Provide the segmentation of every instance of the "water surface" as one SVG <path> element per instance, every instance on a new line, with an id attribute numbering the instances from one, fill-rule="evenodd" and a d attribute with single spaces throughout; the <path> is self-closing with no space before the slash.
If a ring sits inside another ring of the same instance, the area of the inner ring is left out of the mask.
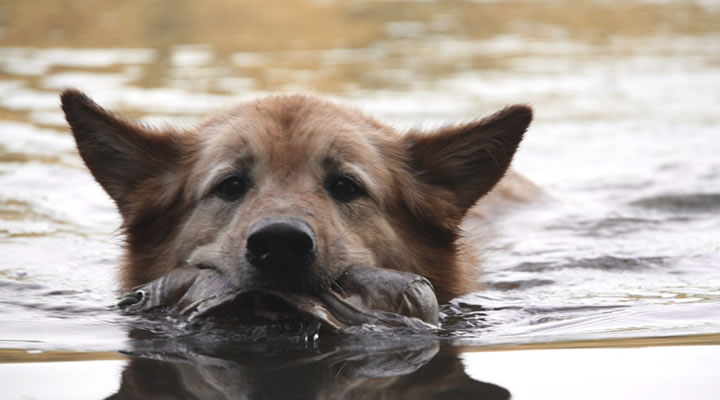
<path id="1" fill-rule="evenodd" d="M 205 2 L 42 2 L 9 1 L 0 6 L 0 329 L 0 382 L 12 398 L 104 398 L 116 392 L 132 398 L 133 390 L 178 390 L 176 397 L 249 394 L 283 398 L 291 389 L 305 398 L 333 396 L 379 397 L 378 390 L 398 398 L 436 387 L 438 399 L 470 394 L 499 398 L 592 398 L 617 398 L 636 390 L 640 398 L 712 398 L 719 388 L 710 364 L 717 358 L 720 328 L 720 61 L 720 8 L 710 1 L 457 2 L 247 1 L 242 7 L 220 0 Z M 118 294 L 114 278 L 121 242 L 115 208 L 81 163 L 58 106 L 58 90 L 71 85 L 83 89 L 101 104 L 153 124 L 187 125 L 234 102 L 276 92 L 314 92 L 358 107 L 399 127 L 432 126 L 484 116 L 512 102 L 530 103 L 537 116 L 517 156 L 514 167 L 542 187 L 548 196 L 532 204 L 520 205 L 493 223 L 494 234 L 485 245 L 484 291 L 463 296 L 443 307 L 443 328 L 429 335 L 382 331 L 343 341 L 321 338 L 319 342 L 263 340 L 248 346 L 136 320 L 111 308 Z M 146 371 L 161 374 L 156 380 L 178 385 L 144 387 Z M 69 377 L 88 376 L 81 386 Z M 275 388 L 268 377 L 288 384 Z"/>

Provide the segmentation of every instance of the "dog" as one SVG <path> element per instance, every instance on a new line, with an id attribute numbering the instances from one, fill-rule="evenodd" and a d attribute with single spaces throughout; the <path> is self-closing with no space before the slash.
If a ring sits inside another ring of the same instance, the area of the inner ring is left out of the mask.
<path id="1" fill-rule="evenodd" d="M 93 176 L 115 202 L 122 217 L 122 229 L 126 240 L 121 270 L 122 286 L 127 289 L 155 280 L 181 266 L 217 270 L 237 288 L 263 287 L 277 290 L 312 293 L 332 285 L 349 265 L 412 272 L 430 280 L 440 303 L 478 289 L 479 258 L 475 255 L 473 237 L 463 234 L 462 225 L 467 218 L 477 218 L 478 202 L 502 180 L 532 119 L 532 109 L 526 105 L 513 105 L 485 118 L 428 131 L 412 130 L 401 132 L 357 110 L 307 95 L 275 95 L 245 102 L 210 117 L 192 129 L 149 128 L 105 110 L 80 91 L 68 88 L 61 95 L 62 107 L 81 156 Z"/>

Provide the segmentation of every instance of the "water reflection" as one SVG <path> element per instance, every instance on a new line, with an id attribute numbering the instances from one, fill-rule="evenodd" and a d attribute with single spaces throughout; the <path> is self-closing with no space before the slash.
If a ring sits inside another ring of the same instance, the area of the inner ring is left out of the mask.
<path id="1" fill-rule="evenodd" d="M 502 400 L 511 398 L 509 391 L 502 387 L 472 379 L 465 372 L 460 359 L 449 349 L 439 350 L 437 343 L 418 348 L 376 352 L 368 351 L 338 351 L 321 354 L 309 352 L 305 354 L 265 353 L 239 350 L 231 346 L 220 347 L 200 355 L 189 352 L 149 354 L 134 357 L 122 373 L 121 387 L 110 399 L 244 399 L 467 399 Z"/>

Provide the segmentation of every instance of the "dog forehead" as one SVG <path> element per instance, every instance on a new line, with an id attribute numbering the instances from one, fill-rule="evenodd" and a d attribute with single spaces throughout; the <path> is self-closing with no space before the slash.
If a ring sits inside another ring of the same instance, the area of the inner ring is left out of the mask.
<path id="1" fill-rule="evenodd" d="M 401 167 L 403 148 L 399 133 L 358 111 L 308 96 L 276 96 L 242 104 L 214 116 L 198 127 L 200 145 L 193 157 L 193 179 L 198 182 L 199 193 L 205 191 L 220 178 L 241 168 L 251 167 L 255 173 L 264 176 L 291 177 L 305 172 L 318 179 L 331 168 L 352 174 L 365 183 L 370 191 L 378 190 L 392 178 L 388 176 Z"/>
<path id="2" fill-rule="evenodd" d="M 379 157 L 378 150 L 394 140 L 395 132 L 391 129 L 360 112 L 309 96 L 275 96 L 241 104 L 213 117 L 200 127 L 202 140 L 201 150 L 203 158 L 211 162 L 228 161 L 241 158 L 251 158 L 258 162 L 267 157 L 270 161 L 279 160 L 286 164 L 289 159 L 305 158 L 312 161 L 330 158 L 340 162 L 355 159 L 365 159 L 371 163 Z"/>

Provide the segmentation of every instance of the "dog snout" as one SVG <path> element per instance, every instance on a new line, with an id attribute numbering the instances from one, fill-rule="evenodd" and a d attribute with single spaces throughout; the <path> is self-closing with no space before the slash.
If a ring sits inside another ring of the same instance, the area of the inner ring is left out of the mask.
<path id="1" fill-rule="evenodd" d="M 305 221 L 294 218 L 265 218 L 254 224 L 249 231 L 246 246 L 246 258 L 248 262 L 258 269 L 268 271 L 298 268 L 308 266 L 316 254 L 316 242 L 315 235 L 312 229 Z"/>

